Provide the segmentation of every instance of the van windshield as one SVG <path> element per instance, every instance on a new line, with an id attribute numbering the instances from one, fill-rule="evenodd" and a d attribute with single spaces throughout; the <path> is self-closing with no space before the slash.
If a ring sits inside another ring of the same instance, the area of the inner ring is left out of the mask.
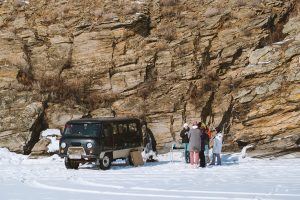
<path id="1" fill-rule="evenodd" d="M 66 124 L 64 132 L 64 136 L 84 137 L 98 137 L 100 132 L 100 128 L 101 126 L 100 124 L 90 123 L 79 123 L 77 124 Z"/>

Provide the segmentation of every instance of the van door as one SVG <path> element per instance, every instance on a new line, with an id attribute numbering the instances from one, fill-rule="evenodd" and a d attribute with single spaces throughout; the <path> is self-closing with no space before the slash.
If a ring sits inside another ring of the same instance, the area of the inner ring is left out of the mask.
<path id="1" fill-rule="evenodd" d="M 103 151 L 112 150 L 113 150 L 114 146 L 114 138 L 113 131 L 114 133 L 113 125 L 109 123 L 105 123 L 104 125 L 103 123 L 103 130 L 101 136 L 101 142 Z"/>

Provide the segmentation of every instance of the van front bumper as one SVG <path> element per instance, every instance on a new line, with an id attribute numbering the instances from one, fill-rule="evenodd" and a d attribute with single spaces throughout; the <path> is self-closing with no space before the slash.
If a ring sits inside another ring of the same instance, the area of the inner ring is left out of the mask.
<path id="1" fill-rule="evenodd" d="M 82 147 L 70 147 L 67 149 L 60 149 L 60 154 L 58 155 L 62 158 L 66 158 L 79 160 L 82 159 L 87 160 L 96 159 L 97 157 L 98 156 L 92 153 L 93 150 L 86 150 Z"/>

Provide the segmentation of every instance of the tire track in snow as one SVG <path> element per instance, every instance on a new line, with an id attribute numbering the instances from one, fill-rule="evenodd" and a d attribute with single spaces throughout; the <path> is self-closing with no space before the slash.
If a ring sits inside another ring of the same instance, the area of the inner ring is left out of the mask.
<path id="1" fill-rule="evenodd" d="M 85 185 L 99 187 L 105 188 L 118 189 L 125 189 L 125 187 L 124 186 L 112 185 L 104 184 L 96 183 L 88 181 L 83 180 L 81 179 L 77 179 L 76 182 L 77 183 L 81 185 Z"/>
<path id="2" fill-rule="evenodd" d="M 116 189 L 120 189 L 140 191 L 145 191 L 160 192 L 164 192 L 171 193 L 169 192 L 176 193 L 190 193 L 209 194 L 213 194 L 232 195 L 237 195 L 252 196 L 251 199 L 252 199 L 257 196 L 269 197 L 273 196 L 282 197 L 300 197 L 300 194 L 292 194 L 272 193 L 265 193 L 237 192 L 225 192 L 219 191 L 191 190 L 176 190 L 172 189 L 168 190 L 169 189 L 152 188 L 134 187 L 127 187 L 115 185 L 106 185 L 80 179 L 76 179 L 77 183 L 80 184 L 91 186 L 109 188 Z M 229 198 L 233 199 L 233 196 Z"/>
<path id="3" fill-rule="evenodd" d="M 143 193 L 139 193 L 119 192 L 113 192 L 97 191 L 93 190 L 79 189 L 64 187 L 53 186 L 41 183 L 37 181 L 31 181 L 26 183 L 31 187 L 42 189 L 52 190 L 68 192 L 84 193 L 89 194 L 98 194 L 112 196 L 124 196 L 141 197 L 146 198 L 144 197 L 154 198 L 152 197 L 159 198 L 188 199 L 197 199 L 218 200 L 253 200 L 253 198 L 236 198 L 228 197 L 230 198 L 225 197 L 221 197 L 203 196 L 196 196 L 176 195 L 167 195 L 161 194 Z"/>
<path id="4" fill-rule="evenodd" d="M 155 191 L 160 192 L 158 191 L 165 192 L 172 192 L 189 193 L 193 193 L 210 194 L 221 194 L 241 195 L 245 195 L 262 196 L 274 196 L 291 197 L 300 197 L 300 194 L 283 194 L 277 193 L 279 194 L 273 193 L 258 193 L 240 192 L 230 192 L 214 191 L 210 191 L 192 190 L 172 190 L 174 189 L 169 190 L 157 188 L 150 188 L 134 187 L 129 188 L 133 190 L 148 191 Z"/>

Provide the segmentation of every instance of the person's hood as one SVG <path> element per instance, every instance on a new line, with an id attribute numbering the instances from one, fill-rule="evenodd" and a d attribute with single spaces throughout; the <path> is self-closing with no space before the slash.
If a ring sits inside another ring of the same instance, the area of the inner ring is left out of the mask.
<path id="1" fill-rule="evenodd" d="M 223 137 L 222 133 L 217 133 L 216 137 Z"/>

